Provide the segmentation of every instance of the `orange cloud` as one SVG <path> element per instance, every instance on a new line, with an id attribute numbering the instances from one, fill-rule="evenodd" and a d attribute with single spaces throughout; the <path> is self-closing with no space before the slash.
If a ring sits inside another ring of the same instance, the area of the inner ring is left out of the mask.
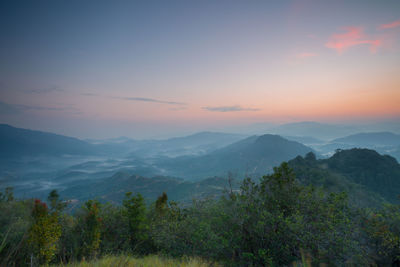
<path id="1" fill-rule="evenodd" d="M 326 47 L 331 48 L 335 50 L 340 54 L 351 47 L 354 46 L 365 44 L 369 45 L 369 50 L 370 48 L 371 53 L 375 53 L 378 47 L 382 45 L 382 39 L 371 39 L 365 35 L 361 27 L 345 27 L 346 33 L 337 34 L 333 34 L 330 39 L 325 45 Z"/>
<path id="2" fill-rule="evenodd" d="M 380 25 L 379 29 L 389 29 L 393 28 L 400 27 L 400 20 L 399 20 L 386 24 L 384 24 Z"/>

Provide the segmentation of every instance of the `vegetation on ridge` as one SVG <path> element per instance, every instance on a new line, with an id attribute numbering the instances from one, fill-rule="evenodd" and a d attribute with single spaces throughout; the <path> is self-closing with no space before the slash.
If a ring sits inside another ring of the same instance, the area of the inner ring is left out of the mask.
<path id="1" fill-rule="evenodd" d="M 190 257 L 199 257 L 211 262 L 218 262 L 227 266 L 287 266 L 300 261 L 307 255 L 316 264 L 365 266 L 369 265 L 384 266 L 399 264 L 400 258 L 400 205 L 387 205 L 380 210 L 360 209 L 348 204 L 346 193 L 328 193 L 321 189 L 300 184 L 295 175 L 286 162 L 275 169 L 273 174 L 265 176 L 257 183 L 250 179 L 244 179 L 240 192 L 229 191 L 220 199 L 194 201 L 191 206 L 181 207 L 174 202 L 170 202 L 166 194 L 161 195 L 153 205 L 146 206 L 140 194 L 126 193 L 122 206 L 115 206 L 108 203 L 104 204 L 90 200 L 72 216 L 63 212 L 65 202 L 60 200 L 56 192 L 52 192 L 48 199 L 49 206 L 38 200 L 15 200 L 10 189 L 0 195 L 0 239 L 2 243 L 0 254 L 1 265 L 15 265 L 22 266 L 53 263 L 57 264 L 92 260 L 102 256 L 122 253 L 140 256 L 152 254 L 160 254 L 175 258 Z M 45 243 L 36 232 L 39 224 L 41 235 L 50 237 Z"/>

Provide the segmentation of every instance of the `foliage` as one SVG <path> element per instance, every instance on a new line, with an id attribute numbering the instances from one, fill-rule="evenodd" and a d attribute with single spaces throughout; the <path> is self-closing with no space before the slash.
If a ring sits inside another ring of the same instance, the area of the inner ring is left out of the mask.
<path id="1" fill-rule="evenodd" d="M 90 200 L 86 202 L 81 211 L 82 213 L 78 215 L 79 217 L 77 225 L 77 231 L 80 238 L 81 252 L 81 256 L 91 258 L 96 257 L 98 251 L 100 246 L 101 240 L 101 235 L 102 219 L 99 215 L 100 211 L 100 203 L 94 200 Z"/>
<path id="2" fill-rule="evenodd" d="M 6 187 L 3 194 L 3 192 L 0 192 L 0 203 L 3 202 L 10 202 L 14 200 L 13 189 L 10 187 Z"/>
<path id="3" fill-rule="evenodd" d="M 349 150 L 350 153 L 339 151 L 332 157 L 328 159 L 317 160 L 312 152 L 303 157 L 299 156 L 288 162 L 289 166 L 293 169 L 296 174 L 296 178 L 304 185 L 312 185 L 322 187 L 325 191 L 337 193 L 346 192 L 348 196 L 351 205 L 359 207 L 372 207 L 379 208 L 388 200 L 385 200 L 386 194 L 382 195 L 373 187 L 369 188 L 364 184 L 359 184 L 347 170 L 351 165 L 342 159 L 342 157 L 350 158 L 359 157 L 357 150 Z M 368 158 L 368 151 L 362 151 L 363 158 L 366 157 L 364 164 L 369 165 L 375 165 L 370 162 L 379 162 L 381 158 L 386 161 L 385 157 L 379 155 L 371 161 Z M 385 170 L 389 173 L 391 173 L 392 178 L 388 177 L 393 180 L 397 179 L 395 174 L 398 166 L 393 166 Z M 360 174 L 364 173 L 362 166 L 354 166 L 352 172 Z M 372 177 L 380 177 L 372 173 L 373 174 L 369 174 L 369 179 L 376 179 L 378 184 L 380 180 Z"/>
<path id="4" fill-rule="evenodd" d="M 30 226 L 32 222 L 32 210 L 33 202 L 30 200 L 16 200 L 13 198 L 5 197 L 0 202 L 0 238 L 1 242 L 0 259 L 0 266 L 18 265 L 22 265 L 26 259 L 30 257 L 29 248 L 26 242 Z M 2 195 L 12 195 L 12 189 L 6 189 Z"/>
<path id="5" fill-rule="evenodd" d="M 133 251 L 137 251 L 140 247 L 142 245 L 146 242 L 147 238 L 147 231 L 148 225 L 146 215 L 146 206 L 143 198 L 140 194 L 134 195 L 129 191 L 123 201 L 123 212 L 128 221 L 128 229 L 129 233 L 128 237 L 131 248 Z"/>
<path id="6" fill-rule="evenodd" d="M 155 202 L 147 206 L 141 194 L 126 193 L 121 205 L 101 204 L 96 200 L 89 200 L 73 214 L 65 213 L 65 202 L 61 201 L 56 190 L 50 193 L 48 199 L 49 207 L 41 201 L 13 199 L 11 189 L 1 194 L 0 207 L 0 266 L 28 266 L 31 262 L 31 254 L 35 255 L 34 262 L 62 264 L 76 262 L 73 266 L 99 266 L 122 265 L 156 266 L 162 264 L 174 266 L 204 266 L 218 262 L 227 266 L 388 266 L 400 263 L 400 206 L 391 204 L 380 208 L 361 208 L 352 204 L 347 193 L 327 191 L 324 187 L 315 187 L 302 183 L 287 163 L 282 163 L 272 174 L 263 176 L 258 182 L 248 178 L 243 181 L 239 191 L 233 190 L 220 199 L 213 198 L 193 201 L 191 205 L 182 205 L 168 200 L 167 194 L 161 194 Z M 299 170 L 303 179 L 307 168 L 313 169 L 319 161 L 309 153 L 302 161 L 305 167 Z M 158 254 L 170 257 L 145 256 Z M 104 255 L 127 255 L 123 256 L 108 256 Z"/>
<path id="7" fill-rule="evenodd" d="M 381 266 L 395 264 L 400 265 L 400 205 L 386 205 L 383 209 L 377 212 L 372 212 L 364 218 L 364 229 L 368 235 L 368 243 L 371 251 L 370 256 L 372 262 L 377 262 Z"/>
<path id="8" fill-rule="evenodd" d="M 59 239 L 61 235 L 61 228 L 58 222 L 58 218 L 56 213 L 49 213 L 47 205 L 39 200 L 35 200 L 33 210 L 32 209 L 33 224 L 29 231 L 29 236 L 28 243 L 31 247 L 33 252 L 41 264 L 42 263 L 48 264 L 54 257 L 57 251 L 57 244 Z"/>
<path id="9" fill-rule="evenodd" d="M 61 212 L 67 205 L 67 203 L 60 200 L 59 194 L 58 194 L 57 190 L 53 190 L 49 193 L 48 200 L 50 206 L 50 210 L 54 212 Z"/>
<path id="10" fill-rule="evenodd" d="M 388 202 L 395 204 L 400 204 L 400 200 L 398 197 L 400 193 L 400 165 L 393 157 L 386 155 L 382 156 L 373 150 L 365 149 L 354 149 L 345 150 L 337 150 L 333 156 L 327 159 L 317 160 L 310 155 L 303 158 L 299 156 L 289 162 L 290 167 L 294 169 L 299 180 L 306 184 L 311 184 L 321 186 L 331 192 L 337 192 L 346 191 L 348 194 L 352 203 L 360 207 L 381 207 L 383 203 Z"/>
<path id="11" fill-rule="evenodd" d="M 248 179 L 244 181 L 242 192 L 232 199 L 235 210 L 231 213 L 234 217 L 230 224 L 236 224 L 236 228 L 240 230 L 240 236 L 237 241 L 237 249 L 234 254 L 237 261 L 244 263 L 249 261 L 256 265 L 286 265 L 301 258 L 301 250 L 311 254 L 316 262 L 335 263 L 335 265 L 341 265 L 348 261 L 349 255 L 355 255 L 354 247 L 358 245 L 351 238 L 352 229 L 345 195 L 326 194 L 311 187 L 301 186 L 296 180 L 294 174 L 284 162 L 280 167 L 274 169 L 274 173 L 262 178 L 259 185 Z"/>

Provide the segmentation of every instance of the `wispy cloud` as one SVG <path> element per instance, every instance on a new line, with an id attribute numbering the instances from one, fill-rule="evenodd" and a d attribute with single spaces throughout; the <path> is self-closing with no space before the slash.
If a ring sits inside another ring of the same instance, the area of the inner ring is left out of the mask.
<path id="1" fill-rule="evenodd" d="M 361 27 L 347 27 L 343 29 L 347 30 L 345 33 L 333 34 L 330 39 L 325 45 L 327 47 L 336 50 L 338 54 L 342 54 L 345 51 L 351 47 L 359 45 L 369 45 L 369 49 L 371 53 L 375 53 L 377 51 L 378 47 L 382 45 L 382 39 L 374 39 L 367 36 L 366 35 Z"/>
<path id="2" fill-rule="evenodd" d="M 52 86 L 54 87 L 40 88 L 26 90 L 24 91 L 25 93 L 36 94 L 43 94 L 53 92 L 61 92 L 65 91 L 63 89 L 56 86 Z"/>
<path id="3" fill-rule="evenodd" d="M 188 108 L 185 106 L 178 106 L 176 107 L 172 107 L 168 109 L 172 111 L 178 111 L 185 110 Z"/>
<path id="4" fill-rule="evenodd" d="M 20 105 L 14 105 L 14 106 L 23 110 L 36 110 L 41 111 L 45 110 L 52 111 L 62 111 L 73 110 L 72 108 L 66 107 L 52 107 L 38 106 Z"/>
<path id="5" fill-rule="evenodd" d="M 179 110 L 183 109 L 182 106 L 186 106 L 187 104 L 188 103 L 173 101 L 168 101 L 151 98 L 141 97 L 131 97 L 117 96 L 102 96 L 104 97 L 108 98 L 115 99 L 130 101 L 147 102 L 163 104 L 178 106 L 180 106 Z M 97 96 L 101 96 L 103 95 L 101 95 L 94 93 L 81 93 L 82 96 L 93 96 L 93 97 Z M 178 110 L 178 108 L 173 108 L 174 110 Z"/>
<path id="6" fill-rule="evenodd" d="M 148 102 L 163 104 L 171 105 L 175 105 L 182 106 L 186 105 L 186 103 L 173 101 L 168 101 L 160 100 L 152 98 L 136 97 L 116 97 L 114 96 L 111 98 L 124 100 L 131 101 Z"/>
<path id="7" fill-rule="evenodd" d="M 94 93 L 81 93 L 82 96 L 98 96 L 98 94 Z"/>
<path id="8" fill-rule="evenodd" d="M 66 111 L 78 114 L 81 112 L 77 109 L 73 107 L 54 107 L 38 106 L 34 106 L 18 104 L 11 104 L 3 102 L 0 102 L 0 112 L 4 114 L 19 114 L 26 111 L 34 111 L 32 110 L 41 111 Z"/>
<path id="9" fill-rule="evenodd" d="M 217 112 L 232 112 L 249 111 L 258 111 L 261 109 L 255 108 L 248 108 L 242 107 L 238 105 L 233 105 L 235 106 L 226 106 L 210 107 L 208 106 L 201 108 L 208 111 Z"/>
<path id="10" fill-rule="evenodd" d="M 299 59 L 304 59 L 314 57 L 315 57 L 319 54 L 308 52 L 302 52 L 304 53 L 300 53 L 296 55 L 296 58 Z"/>
<path id="11" fill-rule="evenodd" d="M 379 26 L 379 29 L 388 29 L 400 27 L 400 20 L 398 20 L 387 24 L 383 24 Z"/>

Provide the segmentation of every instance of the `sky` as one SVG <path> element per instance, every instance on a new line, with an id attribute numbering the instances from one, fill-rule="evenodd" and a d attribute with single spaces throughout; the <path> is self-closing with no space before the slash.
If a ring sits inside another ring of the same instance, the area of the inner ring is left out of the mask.
<path id="1" fill-rule="evenodd" d="M 0 1 L 0 122 L 19 127 L 48 131 L 83 138 L 103 138 L 121 136 L 140 138 L 165 136 L 256 123 L 283 123 L 303 121 L 336 122 L 352 122 L 400 118 L 400 0 L 349 0 L 233 1 L 114 1 L 86 0 L 10 1 Z"/>

